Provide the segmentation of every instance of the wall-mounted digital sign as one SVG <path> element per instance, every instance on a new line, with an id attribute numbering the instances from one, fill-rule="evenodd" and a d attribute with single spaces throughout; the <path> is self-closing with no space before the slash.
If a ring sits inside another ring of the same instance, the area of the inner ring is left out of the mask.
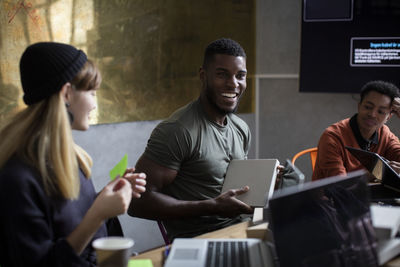
<path id="1" fill-rule="evenodd" d="M 323 92 L 358 93 L 364 83 L 373 80 L 385 80 L 400 86 L 400 1 L 362 0 L 303 0 L 300 63 L 300 92 Z"/>

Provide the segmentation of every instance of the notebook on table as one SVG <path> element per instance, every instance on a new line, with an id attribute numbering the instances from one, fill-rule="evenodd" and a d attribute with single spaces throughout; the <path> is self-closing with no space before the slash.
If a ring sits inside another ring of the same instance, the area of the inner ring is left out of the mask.
<path id="1" fill-rule="evenodd" d="M 369 195 L 367 184 L 368 173 L 364 170 L 348 173 L 347 177 L 342 176 L 327 178 L 311 182 L 305 183 L 300 187 L 289 187 L 278 192 L 269 200 L 269 221 L 275 244 L 275 248 L 280 267 L 305 266 L 313 267 L 328 266 L 361 266 L 365 267 L 378 265 L 377 243 L 371 217 Z"/>
<path id="2" fill-rule="evenodd" d="M 165 263 L 164 267 L 220 267 L 224 266 L 235 267 L 257 267 L 261 266 L 266 267 L 274 267 L 274 259 L 272 251 L 268 244 L 258 239 L 203 239 L 177 238 L 173 241 L 169 255 Z"/>
<path id="3" fill-rule="evenodd" d="M 228 167 L 224 182 L 223 187 L 221 192 L 225 192 L 231 189 L 237 189 L 245 186 L 249 186 L 250 190 L 244 194 L 237 196 L 238 199 L 251 206 L 256 207 L 263 207 L 267 204 L 267 200 L 272 196 L 275 187 L 277 172 L 277 168 L 280 162 L 276 159 L 255 159 L 239 160 L 235 159 L 230 162 Z"/>
<path id="4" fill-rule="evenodd" d="M 354 157 L 358 159 L 363 166 L 376 178 L 380 181 L 382 185 L 397 191 L 400 191 L 400 177 L 394 169 L 388 164 L 387 160 L 378 154 L 373 152 L 351 147 L 345 146 L 345 147 Z"/>

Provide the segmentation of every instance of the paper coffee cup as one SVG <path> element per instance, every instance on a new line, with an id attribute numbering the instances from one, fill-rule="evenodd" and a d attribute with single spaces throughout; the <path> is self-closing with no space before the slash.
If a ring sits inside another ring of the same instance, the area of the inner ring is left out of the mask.
<path id="1" fill-rule="evenodd" d="M 96 251 L 97 257 L 97 267 L 127 267 L 129 262 L 130 254 L 130 250 L 134 243 L 133 239 L 122 237 L 104 237 L 95 240 L 92 244 Z"/>

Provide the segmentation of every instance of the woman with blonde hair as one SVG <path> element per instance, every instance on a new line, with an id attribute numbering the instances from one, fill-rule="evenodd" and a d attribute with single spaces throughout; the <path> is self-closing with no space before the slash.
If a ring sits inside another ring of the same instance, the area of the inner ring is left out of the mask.
<path id="1" fill-rule="evenodd" d="M 50 42 L 41 42 L 29 46 L 24 52 L 20 61 L 20 76 L 27 108 L 21 111 L 4 126 L 0 132 L 0 261 L 1 267 L 14 266 L 96 266 L 96 256 L 91 244 L 92 240 L 107 235 L 106 220 L 126 212 L 132 197 L 139 197 L 145 190 L 145 175 L 136 173 L 130 168 L 122 178 L 118 178 L 111 182 L 97 195 L 90 178 L 92 161 L 89 155 L 73 141 L 71 129 L 84 130 L 89 129 L 89 113 L 96 107 L 94 98 L 101 81 L 101 76 L 97 68 L 86 56 L 84 52 L 66 44 Z"/>

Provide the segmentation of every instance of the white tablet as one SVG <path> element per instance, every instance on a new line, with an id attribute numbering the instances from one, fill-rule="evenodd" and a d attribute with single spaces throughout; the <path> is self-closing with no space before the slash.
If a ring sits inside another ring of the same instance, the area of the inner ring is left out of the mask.
<path id="1" fill-rule="evenodd" d="M 263 207 L 267 205 L 267 201 L 272 195 L 274 190 L 277 173 L 277 168 L 280 162 L 276 159 L 254 159 L 240 160 L 234 159 L 229 164 L 222 190 L 223 193 L 231 189 L 237 189 L 245 186 L 249 186 L 250 190 L 244 194 L 237 196 L 238 199 L 251 206 L 256 207 Z"/>

